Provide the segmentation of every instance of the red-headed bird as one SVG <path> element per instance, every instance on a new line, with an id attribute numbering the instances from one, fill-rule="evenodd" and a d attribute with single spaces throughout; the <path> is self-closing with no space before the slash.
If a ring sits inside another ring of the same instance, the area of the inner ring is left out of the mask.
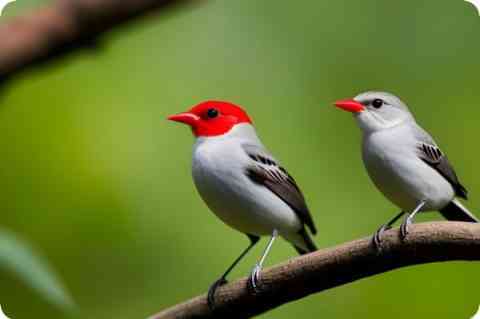
<path id="1" fill-rule="evenodd" d="M 291 243 L 301 255 L 317 249 L 306 230 L 307 226 L 312 234 L 316 234 L 316 229 L 303 195 L 295 181 L 263 145 L 257 136 L 251 120 L 245 111 L 240 107 L 231 103 L 219 101 L 207 101 L 197 105 L 186 112 L 171 116 L 167 119 L 190 125 L 196 138 L 194 146 L 192 169 L 194 182 L 199 193 L 207 205 L 224 223 L 248 236 L 250 244 L 217 281 L 213 283 L 208 292 L 208 305 L 213 306 L 215 290 L 225 283 L 228 274 L 258 241 L 261 236 L 272 236 L 261 258 L 252 271 L 249 284 L 257 290 L 260 270 L 275 238 L 279 235 Z"/>

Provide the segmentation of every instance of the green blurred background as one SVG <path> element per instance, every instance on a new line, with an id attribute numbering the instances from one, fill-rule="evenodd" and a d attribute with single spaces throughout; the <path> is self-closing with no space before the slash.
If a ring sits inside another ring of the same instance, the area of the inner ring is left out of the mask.
<path id="1" fill-rule="evenodd" d="M 471 193 L 470 209 L 480 208 L 479 150 L 478 145 L 479 87 L 480 19 L 473 6 L 461 0 L 389 1 L 265 1 L 245 0 L 241 1 L 206 1 L 200 5 L 188 6 L 123 27 L 108 36 L 100 51 L 79 53 L 42 68 L 21 75 L 3 89 L 0 98 L 1 149 L 0 182 L 1 226 L 19 234 L 46 256 L 78 304 L 83 318 L 144 318 L 168 306 L 205 291 L 247 244 L 246 237 L 226 227 L 210 213 L 195 191 L 190 172 L 192 141 L 190 130 L 165 120 L 166 115 L 184 110 L 204 99 L 224 99 L 243 105 L 253 117 L 260 136 L 302 186 L 319 229 L 318 246 L 327 247 L 368 235 L 398 211 L 374 189 L 364 170 L 360 156 L 360 133 L 351 117 L 331 106 L 333 100 L 352 96 L 369 88 L 393 91 L 409 103 L 419 122 L 437 138 Z M 471 318 L 479 303 L 479 264 L 452 262 L 401 269 L 318 294 L 284 306 L 261 316 L 261 318 L 406 318 Z M 0 303 L 11 318 L 68 318 L 8 272 L 0 272 Z M 49 1 L 20 0 L 6 8 L 4 21 Z M 278 241 L 266 264 L 273 265 L 296 255 L 288 243 Z M 261 244 L 238 267 L 231 278 L 247 275 L 262 250 Z M 433 213 L 419 218 L 424 221 L 441 218 Z"/>

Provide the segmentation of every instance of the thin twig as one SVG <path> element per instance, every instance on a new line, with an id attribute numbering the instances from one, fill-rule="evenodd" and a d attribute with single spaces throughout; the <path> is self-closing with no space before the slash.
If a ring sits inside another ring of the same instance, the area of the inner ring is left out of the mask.
<path id="1" fill-rule="evenodd" d="M 56 0 L 51 4 L 33 11 L 28 14 L 14 18 L 9 21 L 0 24 L 0 83 L 4 82 L 13 75 L 33 66 L 40 65 L 78 49 L 85 48 L 95 49 L 99 47 L 100 35 L 136 18 L 164 10 L 175 5 L 191 2 L 195 0 Z"/>

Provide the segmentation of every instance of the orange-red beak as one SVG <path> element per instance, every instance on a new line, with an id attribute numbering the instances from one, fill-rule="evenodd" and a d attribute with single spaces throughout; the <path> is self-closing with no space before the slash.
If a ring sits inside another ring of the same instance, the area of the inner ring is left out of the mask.
<path id="1" fill-rule="evenodd" d="M 360 103 L 354 100 L 350 100 L 340 100 L 336 102 L 335 101 L 335 106 L 349 112 L 356 113 L 357 113 L 361 112 L 365 110 L 365 107 Z"/>
<path id="2" fill-rule="evenodd" d="M 172 115 L 167 118 L 169 120 L 183 123 L 193 127 L 200 119 L 200 117 L 192 113 L 188 112 L 183 112 L 185 113 L 181 113 L 174 115 Z"/>

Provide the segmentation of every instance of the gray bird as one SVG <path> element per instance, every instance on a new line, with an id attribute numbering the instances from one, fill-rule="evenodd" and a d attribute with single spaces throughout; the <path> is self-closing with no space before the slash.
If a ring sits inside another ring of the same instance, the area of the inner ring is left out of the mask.
<path id="1" fill-rule="evenodd" d="M 382 233 L 389 228 L 406 213 L 406 217 L 400 228 L 402 239 L 407 236 L 409 227 L 413 222 L 417 213 L 428 211 L 438 211 L 448 220 L 472 222 L 480 221 L 460 203 L 456 197 L 467 199 L 467 190 L 460 182 L 453 168 L 444 152 L 439 148 L 431 136 L 417 124 L 407 105 L 397 97 L 389 93 L 372 91 L 360 94 L 353 99 L 336 101 L 335 105 L 344 110 L 352 112 L 363 133 L 362 152 L 363 161 L 370 177 L 376 186 L 384 195 L 388 199 L 403 210 L 387 223 L 379 228 L 373 237 L 374 244 L 379 248 Z"/>

